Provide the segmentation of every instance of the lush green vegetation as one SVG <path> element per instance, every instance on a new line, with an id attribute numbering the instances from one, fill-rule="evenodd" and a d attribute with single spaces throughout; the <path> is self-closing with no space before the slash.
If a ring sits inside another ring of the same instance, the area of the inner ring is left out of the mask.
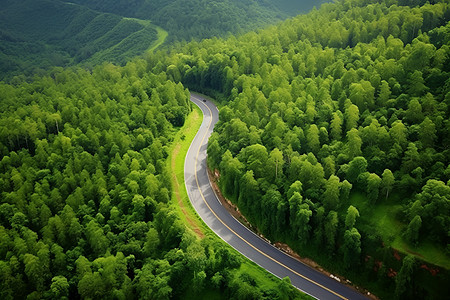
<path id="1" fill-rule="evenodd" d="M 201 219 L 191 204 L 187 194 L 184 182 L 184 165 L 187 152 L 202 122 L 201 114 L 201 110 L 195 106 L 192 113 L 186 118 L 185 125 L 175 134 L 173 142 L 169 150 L 169 155 L 167 161 L 167 169 L 172 173 L 172 183 L 173 189 L 172 198 L 174 205 L 173 209 L 177 211 L 180 218 L 185 224 L 187 228 L 200 238 L 207 238 L 217 242 L 221 241 L 209 228 Z M 290 299 L 309 299 L 310 297 L 301 293 L 297 290 L 291 287 L 287 278 L 281 282 L 274 276 L 264 271 L 254 263 L 246 259 L 242 261 L 240 268 L 235 271 L 234 275 L 230 277 L 250 283 L 250 287 L 246 284 L 239 286 L 234 283 L 229 287 L 237 289 L 233 292 L 229 291 L 218 290 L 213 287 L 207 286 L 200 294 L 198 290 L 190 289 L 183 297 L 186 299 L 224 299 L 234 298 L 239 299 L 251 298 L 256 299 L 267 298 L 272 299 L 285 296 Z M 228 246 L 228 248 L 232 254 L 237 251 Z M 218 247 L 224 247 L 223 245 L 217 244 Z"/>
<path id="2" fill-rule="evenodd" d="M 179 130 L 191 112 L 186 86 L 210 94 L 223 101 L 219 121 L 208 147 L 209 166 L 219 170 L 222 190 L 263 234 L 272 240 L 287 242 L 292 248 L 384 298 L 445 298 L 449 293 L 450 229 L 450 0 L 341 0 L 269 28 L 237 37 L 181 43 L 120 67 L 108 63 L 92 68 L 56 69 L 32 80 L 20 75 L 0 85 L 0 291 L 2 299 L 79 297 L 162 298 L 224 295 L 228 298 L 293 298 L 298 296 L 286 280 L 275 283 L 252 264 L 242 263 L 239 255 L 212 236 L 198 219 L 178 208 L 171 171 L 172 161 L 167 160 L 176 148 L 173 143 L 188 138 Z M 103 60 L 121 62 L 149 48 L 157 33 L 146 18 L 167 26 L 174 39 L 187 39 L 238 32 L 279 20 L 283 15 L 267 1 L 189 1 L 190 7 L 181 1 L 74 1 L 107 13 L 102 13 L 56 0 L 4 1 L 0 15 L 0 65 L 2 78 L 45 67 L 83 62 L 91 67 Z M 175 161 L 175 174 L 178 178 L 180 163 Z M 280 7 L 287 7 L 288 1 L 278 1 Z"/>
<path id="3" fill-rule="evenodd" d="M 0 13 L 0 80 L 9 78 L 15 75 L 29 74 L 36 73 L 36 69 L 46 69 L 52 66 L 65 66 L 82 63 L 91 67 L 104 61 L 122 64 L 134 57 L 143 53 L 158 40 L 157 27 L 146 21 L 125 18 L 115 15 L 96 12 L 81 6 L 66 3 L 56 0 L 27 0 L 25 1 L 2 1 L 2 9 Z"/>
<path id="4" fill-rule="evenodd" d="M 220 121 L 209 143 L 209 164 L 220 171 L 220 183 L 225 194 L 238 204 L 241 211 L 271 240 L 285 241 L 302 254 L 311 256 L 325 266 L 344 275 L 384 297 L 411 297 L 440 298 L 448 294 L 449 258 L 450 195 L 449 110 L 449 21 L 450 15 L 449 2 L 347 0 L 325 5 L 320 9 L 257 33 L 250 33 L 240 38 L 205 40 L 175 47 L 169 57 L 152 57 L 154 70 L 166 70 L 170 77 L 190 87 L 222 97 L 226 102 L 220 113 Z"/>
<path id="5" fill-rule="evenodd" d="M 260 28 L 280 21 L 288 15 L 283 12 L 268 0 L 193 0 L 189 1 L 179 0 L 158 0 L 154 1 L 142 0 L 125 1 L 117 0 L 71 0 L 71 2 L 78 3 L 99 10 L 127 16 L 131 16 L 143 19 L 150 19 L 158 25 L 162 27 L 170 33 L 168 41 L 198 39 L 242 33 Z"/>
<path id="6" fill-rule="evenodd" d="M 332 2 L 332 0 L 272 0 L 271 3 L 279 9 L 285 13 L 291 16 L 293 16 L 297 15 L 301 13 L 306 13 L 308 12 L 315 7 L 318 9 L 323 3 Z"/>
<path id="7" fill-rule="evenodd" d="M 178 210 L 171 201 L 173 190 L 171 171 L 167 161 L 174 139 L 181 139 L 179 130 L 191 110 L 188 91 L 179 83 L 175 83 L 163 72 L 156 74 L 149 72 L 146 61 L 138 60 L 121 68 L 110 64 L 95 67 L 92 73 L 80 68 L 70 69 L 54 68 L 47 76 L 39 77 L 28 83 L 15 78 L 13 84 L 0 83 L 0 191 L 2 200 L 0 206 L 0 295 L 2 299 L 111 298 L 142 299 L 192 298 L 196 295 L 242 299 L 307 298 L 290 285 L 288 280 L 278 281 L 250 262 L 243 263 L 240 255 L 209 232 L 197 236 Z M 196 131 L 181 131 L 185 145 L 182 149 L 187 148 Z"/>
<path id="8" fill-rule="evenodd" d="M 244 1 L 232 0 L 221 1 L 199 0 L 194 1 L 170 0 L 149 1 L 145 0 L 122 1 L 118 0 L 27 0 L 21 1 L 3 0 L 0 15 L 0 80 L 8 80 L 15 75 L 26 75 L 43 74 L 49 67 L 75 65 L 80 63 L 90 68 L 105 61 L 123 65 L 134 56 L 143 54 L 147 50 L 153 50 L 164 42 L 198 39 L 242 33 L 278 22 L 295 12 L 305 11 L 322 2 L 312 1 L 280 1 L 274 4 L 267 0 L 248 0 Z M 164 29 L 154 25 L 150 22 L 161 25 Z"/>

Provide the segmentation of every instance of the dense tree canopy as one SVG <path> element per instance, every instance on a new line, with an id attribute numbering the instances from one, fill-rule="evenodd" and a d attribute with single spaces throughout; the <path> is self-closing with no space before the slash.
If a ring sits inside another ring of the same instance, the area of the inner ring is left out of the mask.
<path id="1" fill-rule="evenodd" d="M 171 195 L 170 177 L 166 169 L 167 146 L 190 110 L 187 87 L 210 93 L 223 102 L 218 123 L 208 145 L 208 164 L 218 170 L 220 187 L 254 226 L 270 239 L 289 243 L 293 248 L 346 275 L 353 281 L 367 283 L 383 296 L 403 298 L 441 298 L 448 294 L 448 264 L 437 270 L 421 261 L 418 247 L 426 245 L 449 257 L 450 196 L 450 123 L 450 5 L 448 0 L 424 1 L 382 0 L 339 0 L 303 16 L 298 16 L 273 27 L 236 37 L 179 43 L 121 67 L 106 63 L 89 71 L 79 68 L 71 70 L 54 69 L 46 75 L 30 79 L 15 76 L 9 84 L 0 83 L 0 188 L 2 200 L 0 207 L 0 269 L 2 298 L 82 296 L 86 298 L 111 297 L 169 298 L 182 296 L 187 288 L 198 292 L 208 286 L 237 298 L 271 298 L 274 292 L 258 288 L 250 275 L 228 272 L 239 267 L 239 259 L 209 238 L 199 241 L 183 225 L 168 203 Z M 396 211 L 395 215 L 384 216 L 403 231 L 399 242 L 409 255 L 392 254 L 393 241 L 383 235 L 367 215 L 379 215 L 385 207 Z M 143 1 L 148 5 L 159 5 L 165 1 Z M 172 26 L 180 26 L 186 21 L 180 17 Z M 289 286 L 285 279 L 280 285 L 280 290 Z M 200 28 L 188 28 L 194 35 Z M 209 1 L 213 7 L 223 2 Z M 96 6 L 106 1 L 92 1 Z"/>
<path id="2" fill-rule="evenodd" d="M 257 33 L 250 33 L 240 38 L 204 40 L 174 47 L 172 55 L 164 64 L 153 62 L 155 70 L 163 70 L 170 64 L 178 68 L 182 82 L 190 87 L 208 92 L 226 101 L 208 148 L 210 166 L 219 170 L 221 185 L 225 194 L 237 203 L 247 218 L 271 239 L 285 240 L 305 252 L 313 246 L 305 241 L 313 241 L 320 250 L 324 246 L 332 256 L 339 256 L 350 264 L 361 265 L 367 255 L 378 255 L 374 249 L 383 249 L 380 234 L 368 225 L 365 215 L 350 209 L 349 195 L 362 194 L 366 199 L 364 206 L 375 208 L 379 205 L 401 205 L 403 209 L 396 218 L 407 232 L 402 240 L 412 246 L 430 242 L 448 256 L 448 209 L 450 205 L 445 190 L 449 181 L 449 99 L 450 45 L 448 41 L 450 10 L 448 1 L 419 2 L 356 0 L 345 0 L 324 5 L 318 10 Z M 294 196 L 289 194 L 289 187 L 298 180 L 302 189 Z M 359 224 L 356 215 L 366 222 Z M 366 245 L 375 245 L 371 251 Z M 271 156 L 272 151 L 278 159 Z"/>
<path id="3" fill-rule="evenodd" d="M 121 68 L 108 63 L 96 67 L 92 73 L 80 68 L 66 69 L 55 68 L 48 75 L 21 82 L 16 78 L 14 84 L 0 83 L 0 191 L 2 200 L 0 206 L 0 298 L 5 299 L 42 298 L 88 298 L 157 299 L 180 298 L 190 291 L 201 295 L 206 288 L 235 298 L 238 292 L 236 288 L 249 292 L 235 277 L 245 275 L 254 280 L 250 274 L 235 271 L 241 266 L 241 258 L 213 238 L 198 239 L 179 218 L 170 203 L 172 189 L 167 167 L 167 147 L 191 110 L 188 92 L 181 83 L 171 82 L 165 72 L 157 74 L 148 71 L 146 60 L 136 60 Z M 253 285 L 250 290 L 264 298 L 292 293 L 292 288 L 267 291 L 259 285 Z"/>

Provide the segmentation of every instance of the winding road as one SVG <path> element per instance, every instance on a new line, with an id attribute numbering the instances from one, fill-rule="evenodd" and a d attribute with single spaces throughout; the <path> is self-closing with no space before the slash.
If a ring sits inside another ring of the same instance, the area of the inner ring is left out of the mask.
<path id="1" fill-rule="evenodd" d="M 190 200 L 197 212 L 208 226 L 221 238 L 242 254 L 271 273 L 280 278 L 289 277 L 292 284 L 300 290 L 318 299 L 368 299 L 364 295 L 317 271 L 286 254 L 259 237 L 248 229 L 238 221 L 221 205 L 212 188 L 207 174 L 206 153 L 208 140 L 219 117 L 217 107 L 211 102 L 196 94 L 191 94 L 191 101 L 201 108 L 203 115 L 203 121 L 199 130 L 192 143 L 186 156 L 184 170 L 186 187 Z"/>

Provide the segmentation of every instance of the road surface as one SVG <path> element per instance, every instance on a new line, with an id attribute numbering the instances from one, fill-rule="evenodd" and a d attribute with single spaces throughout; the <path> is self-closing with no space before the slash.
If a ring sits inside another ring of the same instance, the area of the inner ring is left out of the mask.
<path id="1" fill-rule="evenodd" d="M 207 173 L 206 158 L 207 142 L 218 119 L 218 110 L 214 104 L 197 94 L 191 94 L 191 101 L 201 108 L 203 115 L 203 121 L 200 128 L 191 145 L 186 156 L 184 169 L 185 177 L 185 183 L 189 198 L 195 209 L 207 225 L 221 238 L 242 254 L 268 271 L 280 278 L 289 277 L 292 284 L 300 290 L 318 299 L 369 299 L 352 289 L 304 264 L 281 251 L 256 235 L 235 219 L 220 203 L 212 189 Z"/>

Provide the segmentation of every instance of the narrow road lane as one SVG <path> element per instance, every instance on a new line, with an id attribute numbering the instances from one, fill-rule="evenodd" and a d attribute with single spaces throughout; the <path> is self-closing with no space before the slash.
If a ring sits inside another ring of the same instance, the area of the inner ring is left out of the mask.
<path id="1" fill-rule="evenodd" d="M 282 278 L 288 276 L 295 287 L 308 294 L 318 299 L 367 299 L 364 295 L 315 270 L 282 252 L 253 233 L 234 218 L 221 204 L 213 191 L 207 174 L 206 157 L 207 142 L 218 119 L 218 110 L 214 104 L 198 95 L 191 93 L 191 101 L 199 106 L 203 113 L 203 122 L 186 155 L 184 171 L 185 175 L 185 183 L 190 200 L 197 212 L 208 226 L 221 238 L 242 254 L 276 276 Z"/>

